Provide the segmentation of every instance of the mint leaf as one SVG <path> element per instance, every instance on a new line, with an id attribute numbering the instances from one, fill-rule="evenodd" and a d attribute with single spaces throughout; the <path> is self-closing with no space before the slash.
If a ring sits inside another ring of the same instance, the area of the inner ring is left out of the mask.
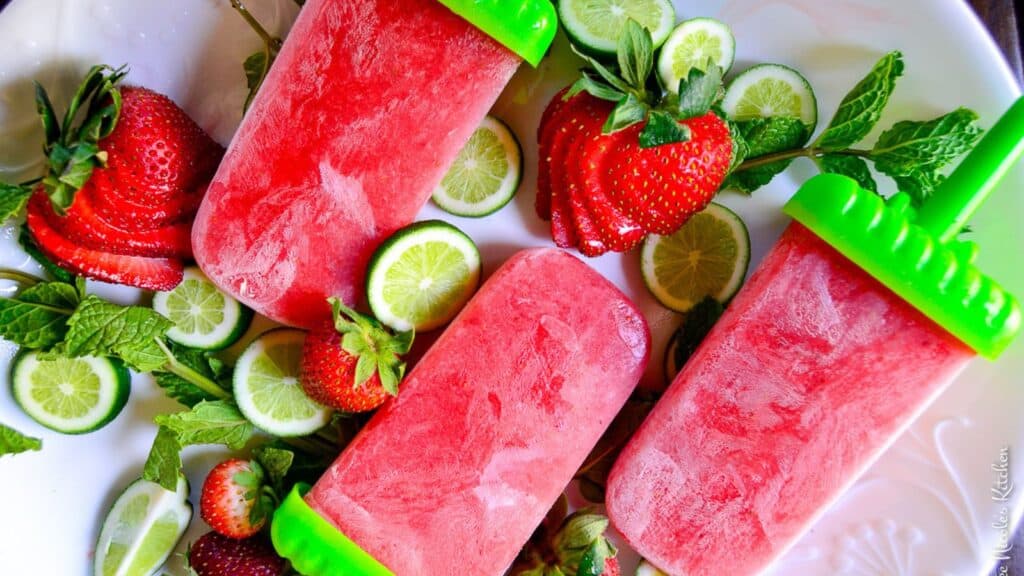
<path id="1" fill-rule="evenodd" d="M 247 111 L 262 85 L 268 73 L 273 60 L 268 49 L 264 49 L 249 56 L 245 61 L 243 65 L 247 81 L 248 94 L 244 104 L 243 111 Z"/>
<path id="2" fill-rule="evenodd" d="M 654 47 L 650 32 L 630 17 L 626 22 L 618 41 L 617 57 L 619 66 L 623 79 L 633 87 L 642 91 L 653 67 L 653 57 Z"/>
<path id="3" fill-rule="evenodd" d="M 867 162 L 862 158 L 855 156 L 835 154 L 826 154 L 817 159 L 818 164 L 823 172 L 843 175 L 855 179 L 860 187 L 877 193 L 877 185 L 871 173 Z"/>
<path id="4" fill-rule="evenodd" d="M 727 174 L 731 174 L 746 159 L 750 152 L 750 148 L 737 123 L 726 118 L 725 121 L 730 131 L 730 138 L 733 144 L 732 149 L 732 156 Z M 724 118 L 724 113 L 719 116 Z"/>
<path id="5" fill-rule="evenodd" d="M 242 449 L 255 432 L 255 428 L 241 413 L 233 402 L 221 400 L 212 402 L 202 402 L 193 407 L 191 411 L 167 415 L 159 415 L 154 419 L 157 424 L 174 432 L 179 443 L 183 447 L 196 444 L 223 444 L 234 450 Z"/>
<path id="6" fill-rule="evenodd" d="M 761 156 L 801 148 L 811 136 L 808 128 L 799 118 L 777 117 L 754 119 L 736 123 L 739 134 L 745 143 L 746 153 L 745 163 L 755 161 Z M 722 187 L 750 193 L 767 184 L 792 163 L 792 159 L 787 159 L 749 167 L 741 164 L 726 180 Z"/>
<path id="7" fill-rule="evenodd" d="M 0 224 L 20 215 L 24 210 L 33 192 L 33 188 L 29 186 L 0 183 Z"/>
<path id="8" fill-rule="evenodd" d="M 647 115 L 648 107 L 632 94 L 629 94 L 621 100 L 609 116 L 602 129 L 603 134 L 610 134 L 635 124 L 643 121 Z"/>
<path id="9" fill-rule="evenodd" d="M 977 113 L 964 107 L 929 121 L 900 121 L 881 135 L 870 154 L 878 170 L 891 176 L 906 176 L 919 171 L 933 172 L 942 168 L 972 148 L 982 134 L 982 130 L 976 125 Z"/>
<path id="10" fill-rule="evenodd" d="M 170 321 L 151 309 L 135 306 L 121 306 L 106 302 L 93 295 L 88 295 L 68 322 L 68 332 L 65 340 L 67 353 L 72 356 L 95 355 L 101 356 L 113 354 L 119 356 L 137 371 L 148 372 L 156 370 L 164 366 L 167 360 L 155 339 L 163 336 L 173 325 Z"/>
<path id="11" fill-rule="evenodd" d="M 158 431 L 144 466 L 142 478 L 155 483 L 170 491 L 176 491 L 178 478 L 182 471 L 182 464 L 180 456 L 181 446 L 177 439 L 177 435 L 168 428 L 160 427 Z"/>
<path id="12" fill-rule="evenodd" d="M 913 206 L 919 206 L 925 201 L 932 196 L 935 190 L 945 180 L 945 176 L 933 171 L 914 171 L 909 174 L 898 176 L 893 176 L 893 179 L 896 183 L 898 190 L 909 195 L 913 201 Z"/>
<path id="13" fill-rule="evenodd" d="M 625 94 L 599 79 L 595 78 L 588 72 L 585 69 L 582 73 L 581 78 L 577 80 L 563 96 L 563 100 L 567 100 L 582 92 L 586 92 L 598 99 L 615 102 L 621 101 Z"/>
<path id="14" fill-rule="evenodd" d="M 48 282 L 34 285 L 12 298 L 0 298 L 0 337 L 24 347 L 32 349 L 47 349 L 61 342 L 68 330 L 68 323 L 79 301 L 79 294 L 73 285 L 58 282 Z"/>
<path id="15" fill-rule="evenodd" d="M 230 371 L 220 360 L 206 352 L 178 345 L 173 343 L 170 348 L 175 358 L 181 363 L 205 377 L 215 382 L 227 391 L 231 390 Z M 167 372 L 158 371 L 154 373 L 156 383 L 172 398 L 190 409 L 202 401 L 214 401 L 219 399 L 200 388 L 194 384 L 174 374 Z"/>
<path id="16" fill-rule="evenodd" d="M 905 70 L 901 52 L 891 52 L 878 61 L 868 75 L 857 84 L 841 103 L 832 121 L 819 137 L 816 146 L 827 151 L 834 151 L 848 148 L 866 137 L 878 122 L 889 100 L 898 79 Z"/>
<path id="17" fill-rule="evenodd" d="M 42 447 L 42 443 L 40 439 L 27 436 L 1 423 L 0 424 L 0 457 L 7 455 L 13 455 L 29 451 L 39 451 Z"/>
<path id="18" fill-rule="evenodd" d="M 284 488 L 284 479 L 288 474 L 295 460 L 295 453 L 291 450 L 266 444 L 255 449 L 253 453 L 255 459 L 262 467 L 265 471 L 271 485 L 280 493 Z"/>
<path id="19" fill-rule="evenodd" d="M 676 105 L 676 117 L 680 120 L 699 117 L 708 113 L 712 106 L 722 93 L 723 89 L 722 85 L 723 71 L 721 67 L 709 63 L 707 71 L 703 71 L 698 68 L 691 68 L 687 78 L 680 80 L 678 101 Z"/>
<path id="20" fill-rule="evenodd" d="M 44 268 L 49 275 L 60 282 L 71 283 L 75 283 L 75 275 L 62 268 L 53 262 L 41 252 L 27 225 L 23 224 L 20 229 L 18 240 L 20 245 L 27 254 Z"/>
<path id="21" fill-rule="evenodd" d="M 666 112 L 652 111 L 649 116 L 647 123 L 639 137 L 639 144 L 641 148 L 649 148 L 662 145 L 689 141 L 692 131 L 685 124 L 681 124 L 673 117 Z"/>

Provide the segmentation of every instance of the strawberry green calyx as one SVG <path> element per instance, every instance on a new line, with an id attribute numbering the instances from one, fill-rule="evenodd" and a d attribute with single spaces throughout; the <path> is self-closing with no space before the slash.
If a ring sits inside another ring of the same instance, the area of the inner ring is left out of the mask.
<path id="1" fill-rule="evenodd" d="M 373 318 L 361 314 L 346 306 L 338 298 L 330 298 L 335 328 L 342 336 L 341 346 L 348 353 L 357 358 L 353 387 L 357 388 L 365 383 L 377 372 L 385 392 L 393 396 L 398 394 L 398 385 L 404 376 L 406 365 L 401 359 L 411 348 L 414 337 L 414 331 L 409 331 L 393 333 Z"/>
<path id="2" fill-rule="evenodd" d="M 724 94 L 722 83 L 723 70 L 709 60 L 705 71 L 694 67 L 686 78 L 681 79 L 678 92 L 665 92 L 660 85 L 657 90 L 651 90 L 649 81 L 654 69 L 654 47 L 650 32 L 630 18 L 626 24 L 617 48 L 617 69 L 612 68 L 585 54 L 576 51 L 591 66 L 582 70 L 582 76 L 563 96 L 567 100 L 584 91 L 597 98 L 617 103 L 601 131 L 605 134 L 610 134 L 641 122 L 648 122 L 640 136 L 640 147 L 644 148 L 689 141 L 691 134 L 689 128 L 678 122 L 706 115 Z"/>
<path id="3" fill-rule="evenodd" d="M 105 65 L 98 65 L 91 68 L 71 100 L 62 122 L 58 122 L 56 113 L 45 89 L 39 83 L 35 84 L 37 110 L 41 118 L 45 136 L 44 152 L 47 158 L 47 171 L 42 180 L 42 184 L 57 213 L 63 215 L 73 202 L 75 193 L 89 180 L 95 168 L 105 166 L 106 154 L 98 147 L 98 142 L 111 134 L 116 126 L 121 110 L 121 96 L 117 84 L 128 74 L 125 66 L 116 69 Z M 81 121 L 76 123 L 80 115 Z"/>
<path id="4" fill-rule="evenodd" d="M 588 509 L 579 510 L 566 517 L 567 503 L 563 495 L 548 514 L 541 526 L 521 554 L 521 559 L 510 573 L 516 576 L 599 576 L 613 572 L 606 570 L 617 563 L 615 559 L 617 551 L 605 536 L 609 523 L 609 519 Z"/>

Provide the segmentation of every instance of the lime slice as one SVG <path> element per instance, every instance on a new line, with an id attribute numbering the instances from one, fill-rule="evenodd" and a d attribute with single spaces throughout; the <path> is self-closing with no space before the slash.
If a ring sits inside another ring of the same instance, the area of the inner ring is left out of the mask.
<path id="1" fill-rule="evenodd" d="M 724 303 L 737 292 L 745 276 L 749 264 L 750 248 L 748 232 L 741 219 L 726 207 L 712 203 L 702 212 L 695 215 L 677 232 L 669 236 L 650 235 L 645 241 L 641 253 L 641 269 L 646 286 L 660 303 L 673 310 L 684 314 L 708 295 Z"/>
<path id="2" fill-rule="evenodd" d="M 470 298 L 480 283 L 480 256 L 477 248 L 470 238 L 450 224 L 435 220 L 416 223 L 397 232 L 377 250 L 370 262 L 367 283 L 368 300 L 374 315 L 382 323 L 398 331 L 427 331 L 442 326 L 452 319 Z"/>
<path id="3" fill-rule="evenodd" d="M 218 289 L 203 273 L 198 267 L 187 267 L 182 282 L 171 291 L 154 293 L 152 307 L 159 313 L 173 322 L 175 326 L 166 333 L 168 338 L 182 345 L 205 350 L 220 350 L 236 342 L 247 330 L 253 315 L 251 311 Z"/>
<path id="4" fill-rule="evenodd" d="M 103 523 L 96 546 L 93 573 L 98 576 L 148 576 L 156 574 L 169 557 L 187 528 L 192 516 L 192 506 L 187 502 L 188 490 L 187 483 L 181 478 L 176 492 L 167 491 L 155 483 L 140 479 L 128 486 L 111 507 Z"/>
<path id="5" fill-rule="evenodd" d="M 460 152 L 452 166 L 433 194 L 433 200 L 442 209 L 457 216 L 480 217 L 496 212 L 510 201 L 518 189 L 522 173 L 522 154 L 520 144 L 508 126 L 494 117 L 487 116 Z"/>
<path id="6" fill-rule="evenodd" d="M 72 358 L 57 356 L 45 357 L 38 351 L 30 351 L 18 355 L 13 364 L 11 374 L 12 389 L 15 400 L 28 416 L 47 428 L 67 434 L 79 434 L 94 431 L 106 425 L 118 415 L 126 404 L 130 389 L 130 374 L 118 359 L 87 356 Z"/>
<path id="7" fill-rule="evenodd" d="M 662 45 L 671 33 L 676 17 L 673 5 L 669 0 L 559 0 L 558 5 L 559 18 L 569 38 L 577 48 L 588 54 L 599 57 L 615 57 L 619 37 L 628 20 L 632 19 L 650 31 L 655 49 Z"/>
<path id="8" fill-rule="evenodd" d="M 710 18 L 695 18 L 684 22 L 675 28 L 663 46 L 658 61 L 658 73 L 664 88 L 677 93 L 681 79 L 687 78 L 691 70 L 696 68 L 705 72 L 709 61 L 718 66 L 726 73 L 732 66 L 735 54 L 735 39 L 729 27 L 723 23 Z"/>
<path id="9" fill-rule="evenodd" d="M 742 121 L 765 117 L 780 117 L 800 118 L 812 131 L 817 122 L 817 102 L 813 91 L 807 80 L 794 69 L 779 64 L 762 64 L 749 69 L 734 79 L 726 91 L 721 107 L 731 120 Z"/>
<path id="10" fill-rule="evenodd" d="M 668 576 L 667 573 L 661 571 L 645 560 L 642 560 L 638 566 L 636 573 L 636 576 Z"/>
<path id="11" fill-rule="evenodd" d="M 236 402 L 243 415 L 257 427 L 274 435 L 284 437 L 307 435 L 326 425 L 331 418 L 332 410 L 315 402 L 306 395 L 300 384 L 300 368 L 305 332 L 292 329 L 276 329 L 263 334 L 249 345 L 239 358 L 233 377 L 233 391 Z"/>

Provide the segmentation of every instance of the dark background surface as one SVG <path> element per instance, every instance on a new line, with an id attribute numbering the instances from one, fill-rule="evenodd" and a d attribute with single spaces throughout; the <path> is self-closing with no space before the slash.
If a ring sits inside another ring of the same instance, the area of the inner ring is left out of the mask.
<path id="1" fill-rule="evenodd" d="M 1006 56 L 1007 60 L 1019 79 L 1024 80 L 1022 72 L 1022 61 L 1024 57 L 1021 40 L 1021 25 L 1024 21 L 1024 2 L 1020 2 L 1015 8 L 1013 0 L 967 0 L 972 6 L 989 29 Z M 993 572 L 993 576 L 1004 574 L 1024 576 L 1024 530 L 1020 530 L 1016 536 L 1010 560 L 1001 566 L 1006 570 L 1000 573 L 1000 566 Z M 0 9 L 7 5 L 10 0 L 0 0 Z"/>

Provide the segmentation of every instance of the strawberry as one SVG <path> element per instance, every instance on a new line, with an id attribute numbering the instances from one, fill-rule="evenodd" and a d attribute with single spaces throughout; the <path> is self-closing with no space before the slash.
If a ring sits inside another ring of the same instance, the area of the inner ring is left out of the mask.
<path id="1" fill-rule="evenodd" d="M 139 232 L 149 231 L 182 222 L 191 222 L 202 200 L 205 190 L 205 185 L 196 191 L 175 195 L 160 203 L 153 205 L 139 204 L 121 196 L 119 191 L 106 173 L 97 169 L 90 181 L 94 186 L 94 205 L 98 214 L 113 225 L 129 230 Z"/>
<path id="2" fill-rule="evenodd" d="M 510 576 L 542 576 L 561 573 L 566 576 L 581 576 L 585 574 L 600 574 L 604 576 L 619 576 L 620 572 L 616 549 L 604 535 L 610 523 L 606 517 L 588 510 L 581 510 L 565 516 L 567 509 L 567 501 L 563 495 L 555 504 L 522 551 L 510 572 Z"/>
<path id="3" fill-rule="evenodd" d="M 551 144 L 556 125 L 552 120 L 559 116 L 567 101 L 564 97 L 568 88 L 559 91 L 550 102 L 543 112 L 538 129 L 537 137 L 539 146 L 538 151 L 539 165 L 537 191 L 535 206 L 538 216 L 543 220 L 551 220 L 551 187 L 550 178 Z"/>
<path id="4" fill-rule="evenodd" d="M 577 129 L 566 145 L 568 150 L 560 184 L 561 189 L 568 197 L 572 218 L 578 240 L 577 245 L 581 253 L 591 258 L 606 253 L 609 249 L 605 243 L 589 208 L 580 167 L 582 160 L 582 155 L 586 142 L 596 135 L 600 135 L 602 125 L 612 107 L 609 103 L 594 98 L 587 94 L 576 96 L 584 102 L 578 108 L 577 122 L 572 125 Z"/>
<path id="5" fill-rule="evenodd" d="M 282 576 L 286 573 L 287 563 L 279 557 L 265 537 L 259 536 L 243 539 L 230 538 L 215 532 L 208 532 L 195 541 L 190 547 L 187 554 L 189 573 L 195 576 Z"/>
<path id="6" fill-rule="evenodd" d="M 178 259 L 156 258 L 114 254 L 83 247 L 61 235 L 48 224 L 44 212 L 51 208 L 46 197 L 41 195 L 34 195 L 29 202 L 27 214 L 27 223 L 30 231 L 41 251 L 59 266 L 76 274 L 108 282 L 128 285 L 151 290 L 164 291 L 173 289 L 183 278 L 183 263 Z"/>
<path id="7" fill-rule="evenodd" d="M 602 177 L 609 168 L 609 164 L 615 160 L 617 151 L 624 145 L 624 131 L 609 135 L 597 134 L 591 136 L 584 145 L 581 161 L 582 165 L 577 168 L 582 172 L 584 195 L 586 202 L 602 240 L 612 252 L 627 252 L 637 247 L 648 234 L 640 225 L 621 210 L 610 198 Z"/>
<path id="8" fill-rule="evenodd" d="M 322 404 L 344 412 L 365 412 L 377 408 L 390 396 L 397 395 L 398 385 L 404 374 L 405 366 L 400 357 L 409 352 L 413 338 L 412 331 L 393 334 L 375 320 L 348 308 L 332 297 L 333 323 L 327 322 L 315 328 L 307 335 L 303 348 L 301 367 L 301 385 L 309 397 Z"/>
<path id="9" fill-rule="evenodd" d="M 222 462 L 213 468 L 205 480 L 201 492 L 200 512 L 203 519 L 214 531 L 232 538 L 247 538 L 259 532 L 265 524 L 269 514 L 274 508 L 274 499 L 271 488 L 265 483 L 265 475 L 261 466 L 256 462 L 234 458 Z"/>

